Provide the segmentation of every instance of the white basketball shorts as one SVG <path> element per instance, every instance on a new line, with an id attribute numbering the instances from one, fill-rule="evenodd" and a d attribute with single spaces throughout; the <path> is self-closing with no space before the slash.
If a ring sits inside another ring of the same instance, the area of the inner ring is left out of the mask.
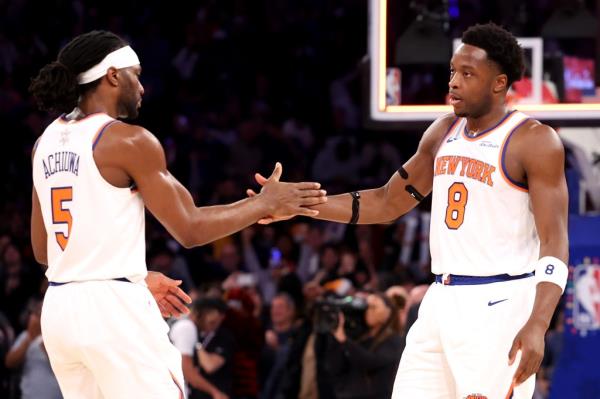
<path id="1" fill-rule="evenodd" d="M 156 302 L 145 285 L 119 281 L 104 281 L 74 282 L 48 288 L 44 301 L 41 320 L 42 334 L 52 368 L 56 376 L 65 399 L 131 399 L 135 398 L 154 399 L 175 399 L 182 398 L 183 377 L 180 352 L 168 340 L 168 326 L 162 318 Z"/>
<path id="2" fill-rule="evenodd" d="M 535 383 L 535 375 L 512 390 L 512 380 L 520 359 L 520 353 L 513 365 L 508 366 L 508 354 L 515 336 L 529 318 L 535 298 L 535 278 L 529 278 L 478 285 L 444 285 L 436 282 L 430 287 L 423 300 L 419 310 L 418 318 L 407 335 L 407 344 L 401 359 L 394 384 L 393 399 L 532 399 Z"/>

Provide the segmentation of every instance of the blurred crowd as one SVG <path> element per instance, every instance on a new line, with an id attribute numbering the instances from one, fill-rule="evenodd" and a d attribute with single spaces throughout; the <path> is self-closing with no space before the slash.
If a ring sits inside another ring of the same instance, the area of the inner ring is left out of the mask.
<path id="1" fill-rule="evenodd" d="M 139 122 L 163 142 L 170 171 L 189 189 L 199 206 L 226 203 L 244 198 L 246 188 L 255 188 L 254 171 L 267 176 L 277 160 L 283 163 L 283 180 L 315 180 L 331 194 L 382 185 L 415 150 L 421 131 L 393 134 L 363 128 L 360 62 L 366 52 L 367 2 L 322 0 L 289 1 L 207 0 L 197 2 L 48 0 L 44 2 L 0 1 L 0 104 L 4 135 L 0 151 L 1 182 L 0 223 L 0 398 L 61 398 L 45 354 L 39 326 L 40 304 L 47 286 L 43 268 L 34 261 L 29 238 L 31 183 L 30 155 L 34 141 L 54 116 L 36 110 L 27 89 L 30 79 L 73 36 L 97 28 L 110 30 L 126 38 L 141 57 L 145 95 Z M 388 395 L 407 332 L 432 276 L 429 271 L 429 204 L 426 200 L 418 208 L 389 225 L 349 226 L 298 218 L 274 225 L 253 227 L 198 249 L 183 250 L 149 214 L 147 220 L 147 267 L 183 281 L 183 289 L 195 298 L 190 317 L 171 321 L 171 340 L 182 351 L 184 371 L 193 398 L 233 399 L 274 398 L 370 398 Z M 341 305 L 323 316 L 323 298 L 348 298 L 360 302 L 352 309 Z M 561 343 L 549 344 L 555 357 Z M 336 322 L 326 323 L 322 317 L 333 317 Z"/>

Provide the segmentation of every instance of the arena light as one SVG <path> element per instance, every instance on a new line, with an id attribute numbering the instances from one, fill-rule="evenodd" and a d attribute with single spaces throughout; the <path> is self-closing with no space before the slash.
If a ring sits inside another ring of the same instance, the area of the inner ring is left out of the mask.
<path id="1" fill-rule="evenodd" d="M 438 104 L 418 105 L 386 105 L 386 80 L 387 58 L 386 54 L 387 44 L 387 0 L 369 0 L 369 32 L 370 80 L 370 115 L 372 120 L 398 122 L 431 121 L 444 114 L 453 111 L 450 106 Z M 531 103 L 527 104 L 519 104 L 517 108 L 535 118 L 548 121 L 553 120 L 569 121 L 588 120 L 600 120 L 600 103 L 566 103 L 552 104 Z"/>

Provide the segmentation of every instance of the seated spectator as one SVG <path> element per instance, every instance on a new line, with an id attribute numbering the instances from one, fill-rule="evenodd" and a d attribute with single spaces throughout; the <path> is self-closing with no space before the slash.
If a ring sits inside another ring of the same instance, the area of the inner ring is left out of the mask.
<path id="1" fill-rule="evenodd" d="M 189 399 L 226 399 L 231 396 L 232 386 L 232 361 L 234 340 L 228 330 L 221 327 L 227 308 L 226 304 L 222 300 L 210 298 L 195 300 L 192 306 L 192 311 L 189 319 L 178 320 L 171 328 L 170 337 L 174 344 L 182 352 L 182 366 L 185 379 L 190 389 Z"/>
<path id="2" fill-rule="evenodd" d="M 61 399 L 62 397 L 57 380 L 51 368 L 49 359 L 42 339 L 40 321 L 42 302 L 38 300 L 31 300 L 28 311 L 29 313 L 28 318 L 27 329 L 18 336 L 14 344 L 6 356 L 5 361 L 6 368 L 15 369 L 22 368 L 22 372 L 20 384 L 22 399 Z"/>
<path id="3" fill-rule="evenodd" d="M 386 296 L 380 293 L 367 296 L 367 309 L 365 315 L 365 321 L 368 327 L 368 331 L 365 336 L 355 341 L 348 338 L 344 326 L 344 315 L 340 311 L 338 327 L 331 334 L 332 338 L 326 358 L 333 382 L 335 393 L 337 399 L 351 399 L 386 398 L 391 397 L 396 370 L 399 362 L 402 348 L 402 341 L 399 331 L 395 306 Z"/>

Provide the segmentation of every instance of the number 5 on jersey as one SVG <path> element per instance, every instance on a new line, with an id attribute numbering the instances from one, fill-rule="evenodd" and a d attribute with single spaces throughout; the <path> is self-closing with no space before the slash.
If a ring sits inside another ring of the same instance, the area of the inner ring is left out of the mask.
<path id="1" fill-rule="evenodd" d="M 52 217 L 53 224 L 67 224 L 67 236 L 62 232 L 56 232 L 55 234 L 56 240 L 61 249 L 64 251 L 68 243 L 72 225 L 72 217 L 69 209 L 64 209 L 64 203 L 72 201 L 73 197 L 72 187 L 57 187 L 51 189 Z"/>
<path id="2" fill-rule="evenodd" d="M 448 204 L 446 212 L 445 222 L 448 228 L 455 230 L 459 228 L 463 224 L 464 220 L 466 206 L 468 199 L 468 191 L 465 185 L 459 182 L 455 182 L 448 188 Z"/>

